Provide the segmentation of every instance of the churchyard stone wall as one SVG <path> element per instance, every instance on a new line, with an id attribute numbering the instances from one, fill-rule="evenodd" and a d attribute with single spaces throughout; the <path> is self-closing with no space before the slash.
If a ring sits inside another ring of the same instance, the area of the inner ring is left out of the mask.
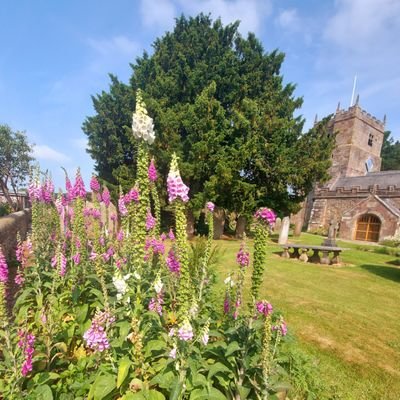
<path id="1" fill-rule="evenodd" d="M 30 228 L 31 224 L 31 209 L 25 209 L 22 211 L 16 212 L 0 218 L 0 245 L 2 249 L 7 260 L 14 258 L 17 241 L 17 233 L 19 233 L 22 239 L 26 239 L 26 235 Z"/>

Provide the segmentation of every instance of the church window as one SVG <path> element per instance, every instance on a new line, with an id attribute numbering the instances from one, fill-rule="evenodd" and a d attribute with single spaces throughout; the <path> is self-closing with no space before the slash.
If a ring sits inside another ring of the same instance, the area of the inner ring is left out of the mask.
<path id="1" fill-rule="evenodd" d="M 374 137 L 372 134 L 369 134 L 368 145 L 371 146 L 373 145 L 373 141 Z"/>
<path id="2" fill-rule="evenodd" d="M 365 164 L 367 172 L 371 172 L 373 169 L 374 164 L 372 158 L 370 157 L 366 160 Z"/>

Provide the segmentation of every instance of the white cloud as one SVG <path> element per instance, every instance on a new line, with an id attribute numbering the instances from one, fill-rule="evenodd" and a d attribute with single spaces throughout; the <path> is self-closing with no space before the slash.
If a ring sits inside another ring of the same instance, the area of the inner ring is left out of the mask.
<path id="1" fill-rule="evenodd" d="M 97 39 L 89 38 L 87 41 L 88 45 L 97 52 L 104 56 L 109 56 L 115 54 L 130 55 L 134 55 L 137 51 L 139 47 L 136 42 L 123 35 L 119 35 L 108 39 Z"/>
<path id="2" fill-rule="evenodd" d="M 203 12 L 205 13 L 210 12 L 213 18 L 220 17 L 225 24 L 233 22 L 237 20 L 241 21 L 239 29 L 243 34 L 249 32 L 257 32 L 261 30 L 262 25 L 264 18 L 270 14 L 272 9 L 271 4 L 268 0 L 263 1 L 251 0 L 235 0 L 231 1 L 227 0 L 214 0 L 190 1 L 180 0 L 181 4 L 188 12 L 195 13 Z"/>
<path id="3" fill-rule="evenodd" d="M 386 100 L 388 110 L 392 105 L 391 101 L 396 99 L 400 90 L 400 82 L 398 73 L 400 61 L 400 53 L 397 39 L 400 35 L 400 1 L 396 0 L 337 0 L 331 17 L 326 21 L 322 36 L 321 51 L 315 66 L 320 73 L 328 74 L 332 73 L 336 77 L 352 79 L 356 74 L 358 78 L 356 91 L 360 93 L 360 99 L 362 107 L 364 101 L 374 101 L 373 97 Z M 350 84 L 347 93 L 351 92 Z"/>
<path id="4" fill-rule="evenodd" d="M 177 8 L 186 15 L 190 16 L 194 16 L 202 12 L 205 14 L 211 13 L 213 19 L 220 17 L 224 24 L 235 22 L 237 20 L 241 21 L 239 29 L 241 33 L 246 34 L 249 32 L 258 32 L 261 30 L 264 18 L 270 15 L 272 9 L 270 0 L 174 0 L 145 0 L 141 0 L 141 13 L 145 26 L 165 30 L 171 28 L 174 24 L 173 18 L 178 15 Z"/>
<path id="5" fill-rule="evenodd" d="M 141 0 L 140 11 L 142 19 L 144 26 L 154 29 L 158 31 L 164 31 L 169 29 L 173 26 L 174 22 L 174 17 L 176 17 L 177 13 L 175 6 L 172 1 L 166 0 Z"/>
<path id="6" fill-rule="evenodd" d="M 362 90 L 360 94 L 362 98 L 366 97 L 370 97 L 378 95 L 383 92 L 387 91 L 393 88 L 400 88 L 400 78 L 398 77 L 392 79 L 388 79 L 378 80 L 366 86 L 366 88 Z"/>
<path id="7" fill-rule="evenodd" d="M 399 31 L 400 23 L 400 2 L 397 0 L 338 0 L 336 3 L 336 12 L 328 22 L 325 29 L 324 36 L 329 40 L 338 45 L 352 49 L 356 51 L 366 49 L 375 43 L 380 42 L 384 39 L 391 40 L 395 39 L 394 33 Z"/>
<path id="8" fill-rule="evenodd" d="M 76 138 L 71 140 L 72 144 L 78 149 L 83 150 L 85 151 L 88 146 L 88 140 L 86 137 L 82 137 L 80 138 Z"/>
<path id="9" fill-rule="evenodd" d="M 296 9 L 287 9 L 282 11 L 281 11 L 276 19 L 276 23 L 281 27 L 288 30 L 296 30 L 299 28 L 300 20 L 298 13 Z"/>
<path id="10" fill-rule="evenodd" d="M 66 155 L 46 145 L 35 145 L 33 148 L 33 155 L 35 158 L 50 161 L 65 162 L 70 161 L 70 158 Z"/>

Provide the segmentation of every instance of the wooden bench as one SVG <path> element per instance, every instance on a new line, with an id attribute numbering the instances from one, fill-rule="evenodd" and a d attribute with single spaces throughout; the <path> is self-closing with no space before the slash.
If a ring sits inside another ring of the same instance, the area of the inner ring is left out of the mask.
<path id="1" fill-rule="evenodd" d="M 296 258 L 304 262 L 308 262 L 319 263 L 327 265 L 334 264 L 340 264 L 340 253 L 345 249 L 338 247 L 334 247 L 318 245 L 296 244 L 289 243 L 280 245 L 284 249 L 281 256 L 285 258 Z M 310 258 L 307 253 L 312 249 L 313 253 Z M 332 258 L 330 258 L 330 253 L 333 253 Z M 293 249 L 293 252 L 290 252 L 290 249 Z M 319 252 L 322 252 L 320 257 Z"/>

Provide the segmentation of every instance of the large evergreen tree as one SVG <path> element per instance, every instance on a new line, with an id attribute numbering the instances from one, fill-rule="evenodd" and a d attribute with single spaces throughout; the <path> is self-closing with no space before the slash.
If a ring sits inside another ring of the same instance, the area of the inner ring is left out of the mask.
<path id="1" fill-rule="evenodd" d="M 302 135 L 303 119 L 294 113 L 302 106 L 302 99 L 294 96 L 295 85 L 284 84 L 280 69 L 285 55 L 277 50 L 267 54 L 253 33 L 244 38 L 238 33 L 238 23 L 223 26 L 219 19 L 213 22 L 209 16 L 201 14 L 194 18 L 179 17 L 173 31 L 155 41 L 153 55 L 145 53 L 132 64 L 133 72 L 128 86 L 112 75 L 110 90 L 94 97 L 93 101 L 96 114 L 86 119 L 83 128 L 89 139 L 89 152 L 95 161 L 95 167 L 101 178 L 113 184 L 131 185 L 134 174 L 135 145 L 131 138 L 130 128 L 136 89 L 142 89 L 149 113 L 154 119 L 157 136 L 153 149 L 157 159 L 157 165 L 163 176 L 167 174 L 171 154 L 174 150 L 179 155 L 183 179 L 189 184 L 192 208 L 199 209 L 207 199 L 214 201 L 220 206 L 243 215 L 251 213 L 256 207 L 267 205 L 285 213 L 295 210 L 315 181 L 324 182 L 329 164 L 332 140 L 319 128 Z"/>

